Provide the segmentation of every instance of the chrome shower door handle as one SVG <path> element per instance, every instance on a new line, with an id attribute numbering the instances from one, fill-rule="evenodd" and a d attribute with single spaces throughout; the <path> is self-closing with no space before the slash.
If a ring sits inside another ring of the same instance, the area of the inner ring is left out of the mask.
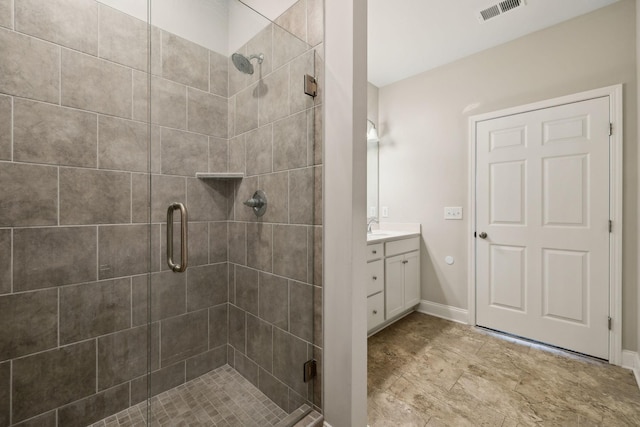
<path id="1" fill-rule="evenodd" d="M 188 233 L 188 227 L 187 208 L 181 203 L 172 203 L 167 210 L 167 262 L 172 271 L 179 273 L 186 271 L 188 260 L 188 243 L 187 239 Z M 180 210 L 181 216 L 181 257 L 180 264 L 175 264 L 173 260 L 173 214 L 175 210 Z"/>

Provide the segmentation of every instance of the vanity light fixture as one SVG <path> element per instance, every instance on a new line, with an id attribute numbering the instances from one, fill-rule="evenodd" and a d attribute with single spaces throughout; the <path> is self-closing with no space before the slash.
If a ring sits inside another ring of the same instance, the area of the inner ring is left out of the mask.
<path id="1" fill-rule="evenodd" d="M 375 125 L 373 121 L 367 119 L 368 125 L 367 138 L 367 142 L 378 142 L 379 138 L 377 130 Z M 369 128 L 369 124 L 370 122 L 370 126 Z"/>

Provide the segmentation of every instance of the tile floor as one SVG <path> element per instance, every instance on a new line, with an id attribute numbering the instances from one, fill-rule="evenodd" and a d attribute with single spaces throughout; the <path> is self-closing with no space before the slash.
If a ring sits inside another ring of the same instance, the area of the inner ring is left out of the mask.
<path id="1" fill-rule="evenodd" d="M 413 313 L 368 339 L 368 417 L 370 426 L 501 426 L 505 427 L 534 425 L 573 426 L 640 426 L 640 391 L 631 371 L 585 357 L 512 338 L 418 313 Z"/>
<path id="2" fill-rule="evenodd" d="M 156 396 L 151 399 L 150 411 L 152 418 L 149 426 L 254 426 L 258 427 L 279 425 L 287 417 L 287 413 L 270 400 L 254 386 L 230 366 L 226 365 L 202 376 Z M 98 422 L 92 427 L 146 426 L 147 404 L 144 402 Z"/>

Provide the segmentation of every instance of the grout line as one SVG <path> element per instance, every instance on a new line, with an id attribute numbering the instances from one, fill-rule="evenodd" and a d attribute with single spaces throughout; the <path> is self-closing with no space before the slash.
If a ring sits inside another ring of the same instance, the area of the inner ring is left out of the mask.
<path id="1" fill-rule="evenodd" d="M 60 167 L 58 166 L 56 167 L 57 171 L 57 198 L 56 203 L 57 201 L 57 226 L 59 227 L 61 226 L 60 211 L 61 200 L 60 195 Z"/>
<path id="2" fill-rule="evenodd" d="M 98 350 L 98 340 L 99 339 L 95 338 L 95 366 L 96 370 L 95 377 L 95 392 L 98 393 L 99 391 L 99 380 L 98 361 L 99 357 Z"/>
<path id="3" fill-rule="evenodd" d="M 60 307 L 61 291 L 59 287 L 56 292 L 57 294 L 56 298 L 57 300 L 57 346 L 59 349 L 61 345 L 60 336 Z"/>
<path id="4" fill-rule="evenodd" d="M 12 419 L 13 417 L 13 387 L 11 386 L 7 388 L 9 388 L 9 425 L 13 425 Z M 13 360 L 9 360 L 9 384 L 12 385 L 13 383 Z"/>
<path id="5" fill-rule="evenodd" d="M 62 107 L 62 46 L 58 44 L 58 70 L 59 74 L 58 79 L 59 86 L 58 95 L 58 105 Z"/>
<path id="6" fill-rule="evenodd" d="M 10 134 L 10 156 L 11 162 L 15 161 L 14 155 L 15 150 L 14 145 L 15 144 L 14 139 L 15 117 L 15 97 L 11 96 L 10 99 L 11 116 L 10 121 L 11 119 Z"/>
<path id="7" fill-rule="evenodd" d="M 10 289 L 10 293 L 14 293 L 14 256 L 14 246 L 15 242 L 14 235 L 15 228 L 9 229 L 10 251 L 10 264 L 9 269 L 10 277 L 9 275 Z"/>

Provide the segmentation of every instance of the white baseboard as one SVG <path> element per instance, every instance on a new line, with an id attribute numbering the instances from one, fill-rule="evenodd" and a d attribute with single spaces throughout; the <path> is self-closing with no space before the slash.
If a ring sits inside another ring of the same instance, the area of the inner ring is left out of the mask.
<path id="1" fill-rule="evenodd" d="M 622 350 L 622 362 L 621 366 L 624 368 L 629 369 L 633 371 L 636 379 L 636 381 L 640 389 L 640 353 L 632 351 L 626 350 Z"/>
<path id="2" fill-rule="evenodd" d="M 467 324 L 469 323 L 469 317 L 468 310 L 428 301 L 422 300 L 417 309 L 418 312 L 442 318 L 448 320 L 460 323 Z"/>

